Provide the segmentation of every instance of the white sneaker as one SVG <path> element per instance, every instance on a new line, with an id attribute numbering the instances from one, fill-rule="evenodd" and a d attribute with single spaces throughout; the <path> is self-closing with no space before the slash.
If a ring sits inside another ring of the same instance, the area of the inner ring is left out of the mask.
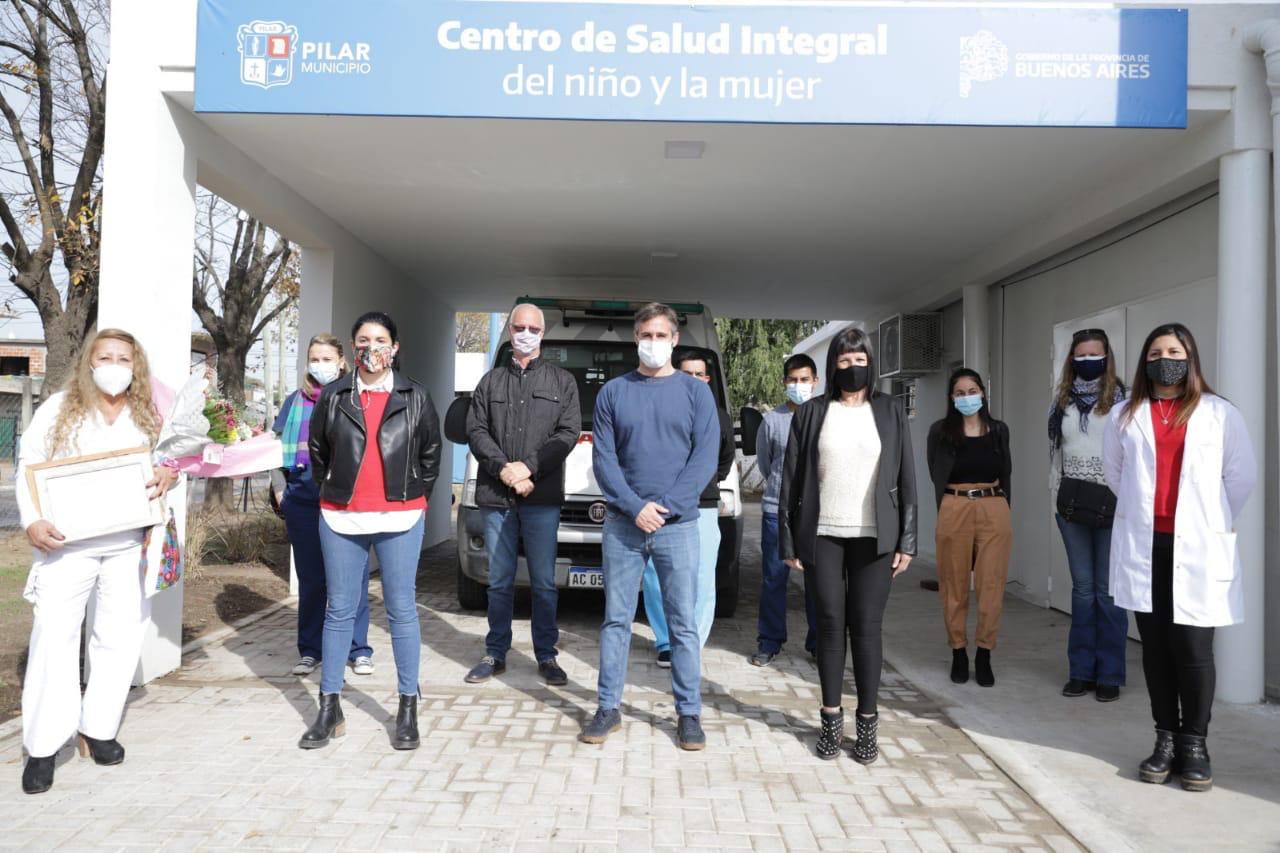
<path id="1" fill-rule="evenodd" d="M 299 676 L 304 676 L 313 672 L 319 664 L 319 661 L 310 656 L 303 656 L 294 666 L 292 670 L 292 675 Z"/>
<path id="2" fill-rule="evenodd" d="M 362 656 L 357 658 L 352 662 L 352 666 L 354 674 L 364 676 L 374 674 L 374 665 L 371 658 L 367 656 Z"/>

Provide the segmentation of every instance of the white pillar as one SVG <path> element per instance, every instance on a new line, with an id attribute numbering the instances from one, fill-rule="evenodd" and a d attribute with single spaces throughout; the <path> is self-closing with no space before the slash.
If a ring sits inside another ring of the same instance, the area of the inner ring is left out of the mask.
<path id="1" fill-rule="evenodd" d="M 1280 472 L 1277 448 L 1267 446 L 1261 388 L 1269 374 L 1264 362 L 1268 355 L 1267 343 L 1259 336 L 1258 384 L 1247 401 L 1232 397 L 1245 414 L 1256 449 L 1260 449 L 1261 472 L 1259 493 L 1254 495 L 1242 523 L 1250 525 L 1248 538 L 1241 547 L 1253 547 L 1255 555 L 1249 563 L 1249 554 L 1244 552 L 1246 624 L 1222 632 L 1224 642 L 1219 642 L 1219 692 L 1228 701 L 1254 702 L 1261 699 L 1265 689 L 1265 627 L 1267 597 L 1264 582 L 1266 567 L 1265 540 L 1265 483 Z M 1276 156 L 1280 138 L 1280 19 L 1267 19 L 1250 24 L 1241 34 L 1244 48 L 1263 55 L 1270 98 L 1270 151 L 1261 150 L 1249 159 L 1249 165 L 1238 164 L 1231 167 L 1234 172 L 1265 170 L 1269 154 L 1271 162 L 1271 195 L 1263 203 L 1265 207 L 1261 226 L 1264 230 L 1268 213 L 1274 229 L 1270 235 L 1273 259 L 1280 258 L 1280 157 Z M 1237 650 L 1246 656 L 1247 671 L 1224 674 L 1228 652 Z M 1263 287 L 1273 287 L 1280 298 L 1280 279 L 1269 280 L 1263 253 Z M 1273 382 L 1280 374 L 1280 366 L 1273 348 L 1270 353 Z M 1228 226 L 1225 217 L 1227 202 L 1224 186 L 1220 204 L 1223 232 Z M 1262 319 L 1260 315 L 1249 324 L 1247 334 L 1257 334 L 1257 328 Z M 1248 204 L 1257 205 L 1257 187 L 1252 187 Z M 1219 329 L 1229 329 L 1220 312 Z M 1231 334 L 1245 337 L 1244 330 L 1231 329 Z M 1226 256 L 1225 242 L 1220 248 L 1220 259 Z M 1261 315 L 1265 307 L 1265 299 L 1256 310 Z M 1248 305 L 1257 305 L 1256 295 L 1248 300 Z M 1250 265 L 1257 266 L 1257 257 L 1250 257 Z M 1219 368 L 1219 376 L 1225 376 L 1225 366 Z M 1234 180 L 1243 181 L 1245 176 L 1238 174 Z M 1242 311 L 1247 307 L 1243 304 L 1235 310 Z"/>
<path id="2" fill-rule="evenodd" d="M 175 124 L 169 101 L 161 94 L 160 70 L 152 47 L 170 36 L 151 16 L 145 3 L 117 3 L 112 6 L 107 118 L 104 157 L 104 208 L 98 327 L 121 327 L 137 335 L 146 351 L 155 377 L 175 389 L 185 380 L 189 368 L 192 267 L 195 214 L 195 162 Z M 183 589 L 180 585 L 153 598 L 152 614 L 136 678 L 142 684 L 180 667 Z M 181 487 L 171 492 L 169 500 L 184 527 L 186 489 Z"/>
<path id="3" fill-rule="evenodd" d="M 1270 224 L 1270 151 L 1255 149 L 1229 153 L 1220 159 L 1220 207 L 1218 265 L 1218 336 L 1217 389 L 1240 409 L 1256 451 L 1265 459 L 1267 358 L 1267 319 Z M 1227 702 L 1248 703 L 1261 701 L 1264 693 L 1265 601 L 1265 489 L 1258 488 L 1236 521 L 1237 541 L 1243 567 L 1245 623 L 1220 630 L 1217 640 L 1218 697 Z"/>
<path id="4" fill-rule="evenodd" d="M 984 284 L 970 284 L 963 287 L 963 354 L 964 366 L 978 372 L 990 387 L 989 358 L 990 347 L 989 329 L 988 286 Z"/>

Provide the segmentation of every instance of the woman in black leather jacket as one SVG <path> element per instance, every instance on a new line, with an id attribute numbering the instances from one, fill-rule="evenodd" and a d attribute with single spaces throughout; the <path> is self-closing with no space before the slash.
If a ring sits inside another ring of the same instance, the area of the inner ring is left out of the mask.
<path id="1" fill-rule="evenodd" d="M 383 312 L 364 314 L 352 328 L 352 348 L 357 371 L 325 387 L 315 406 L 309 428 L 309 447 L 313 476 L 320 488 L 321 507 L 320 538 L 324 557 L 328 595 L 323 638 L 319 716 L 298 743 L 302 749 L 320 748 L 346 731 L 338 697 L 344 682 L 344 667 L 370 547 L 377 552 L 398 680 L 399 704 L 393 748 L 414 750 L 419 744 L 416 710 L 421 639 L 416 603 L 416 576 L 423 536 L 426 499 L 434 487 L 440 466 L 441 442 L 437 415 L 429 395 L 421 386 L 394 370 L 399 347 L 396 323 Z"/>
<path id="2" fill-rule="evenodd" d="M 821 734 L 815 751 L 828 760 L 839 754 L 843 740 L 842 686 L 845 667 L 846 632 L 851 645 L 857 693 L 856 738 L 851 756 L 864 765 L 878 758 L 877 694 L 882 666 L 882 620 L 893 577 L 905 571 L 916 551 L 917 496 L 908 417 L 899 401 L 874 389 L 876 374 L 869 339 L 863 330 L 851 326 L 834 337 L 827 354 L 827 393 L 800 406 L 794 414 L 785 455 L 779 501 L 779 556 L 793 569 L 804 570 L 817 616 L 817 660 L 822 689 Z"/>

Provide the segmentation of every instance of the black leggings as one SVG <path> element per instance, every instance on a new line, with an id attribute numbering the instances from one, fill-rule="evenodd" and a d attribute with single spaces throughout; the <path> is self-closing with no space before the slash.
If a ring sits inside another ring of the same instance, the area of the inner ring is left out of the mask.
<path id="1" fill-rule="evenodd" d="M 815 564 L 806 567 L 817 618 L 817 661 L 824 707 L 841 706 L 846 645 L 845 636 L 846 627 L 851 644 L 858 712 L 868 715 L 875 713 L 882 666 L 882 621 L 892 581 L 892 555 L 877 555 L 875 537 L 839 538 L 818 536 L 815 549 Z"/>
<path id="2" fill-rule="evenodd" d="M 1142 642 L 1143 667 L 1156 729 L 1207 737 L 1216 679 L 1213 649 L 1214 629 L 1173 623 L 1173 538 L 1171 534 L 1155 533 L 1152 554 L 1152 613 L 1134 613 Z"/>

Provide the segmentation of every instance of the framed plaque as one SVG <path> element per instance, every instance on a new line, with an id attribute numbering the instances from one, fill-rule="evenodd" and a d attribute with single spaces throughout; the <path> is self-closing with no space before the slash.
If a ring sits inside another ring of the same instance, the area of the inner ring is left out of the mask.
<path id="1" fill-rule="evenodd" d="M 146 486 L 154 477 L 150 447 L 144 447 L 59 459 L 29 466 L 26 470 L 29 489 L 41 517 L 51 522 L 69 543 L 112 533 L 151 527 L 165 522 L 162 499 L 149 500 Z"/>

